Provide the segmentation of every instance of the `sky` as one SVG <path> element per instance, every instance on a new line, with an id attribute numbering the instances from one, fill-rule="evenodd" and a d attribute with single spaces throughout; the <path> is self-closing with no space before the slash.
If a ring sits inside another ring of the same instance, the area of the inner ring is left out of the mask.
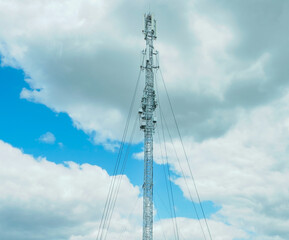
<path id="1" fill-rule="evenodd" d="M 285 0 L 182 0 L 178 1 L 166 0 L 145 1 L 119 0 L 38 0 L 0 0 L 0 227 L 0 240 L 87 240 L 96 239 L 102 213 L 113 173 L 124 128 L 141 64 L 141 52 L 146 45 L 142 34 L 144 13 L 151 11 L 157 21 L 157 38 L 155 46 L 159 53 L 159 64 L 169 94 L 188 159 L 212 236 L 213 240 L 285 240 L 289 239 L 289 70 L 288 66 L 289 58 L 288 42 L 289 2 Z M 174 195 L 176 218 L 181 240 L 210 239 L 206 228 L 191 176 L 161 79 L 161 75 L 157 73 L 155 81 L 158 88 L 159 103 L 173 139 L 163 139 L 155 132 L 154 173 L 154 239 L 175 239 L 165 184 L 171 182 Z M 143 157 L 142 133 L 137 130 L 129 153 L 107 239 L 140 239 L 142 235 L 142 205 Z M 132 120 L 136 117 L 144 84 L 144 74 L 142 73 L 134 105 Z M 170 176 L 164 174 L 164 145 L 167 149 Z M 198 220 L 193 208 L 194 201 L 201 219 Z M 160 116 L 156 127 L 161 131 Z M 204 238 L 200 226 L 206 231 Z"/>

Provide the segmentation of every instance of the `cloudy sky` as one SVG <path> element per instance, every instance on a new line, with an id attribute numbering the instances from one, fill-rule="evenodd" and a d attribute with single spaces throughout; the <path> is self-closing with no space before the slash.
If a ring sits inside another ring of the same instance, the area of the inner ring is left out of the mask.
<path id="1" fill-rule="evenodd" d="M 159 53 L 159 62 L 173 106 L 188 158 L 206 215 L 213 240 L 289 240 L 289 234 L 289 57 L 289 2 L 285 0 L 166 0 L 145 1 L 121 0 L 0 0 L 0 181 L 0 239 L 7 240 L 90 240 L 96 238 L 103 210 L 130 104 L 138 76 L 142 50 L 145 45 L 142 33 L 143 25 L 143 14 L 150 10 L 157 20 L 157 39 L 155 46 Z M 175 198 L 175 208 L 180 239 L 210 239 L 200 209 L 191 176 L 182 149 L 160 76 L 158 75 L 160 103 L 173 139 L 159 140 L 156 133 L 155 156 L 155 218 L 154 239 L 175 239 L 165 187 L 168 177 L 163 174 L 162 147 L 166 141 L 172 187 Z M 137 133 L 128 158 L 107 239 L 140 239 L 142 232 L 142 174 L 143 170 L 141 133 Z M 144 82 L 143 73 L 134 106 L 133 120 L 136 115 Z M 192 206 L 190 192 L 201 218 L 199 222 Z M 205 230 L 205 238 L 202 233 L 200 225 Z"/>

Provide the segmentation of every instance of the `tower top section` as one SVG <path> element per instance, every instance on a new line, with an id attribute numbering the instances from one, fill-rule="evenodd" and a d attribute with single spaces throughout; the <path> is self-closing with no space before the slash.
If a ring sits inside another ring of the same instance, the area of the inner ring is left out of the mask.
<path id="1" fill-rule="evenodd" d="M 145 36 L 145 39 L 150 38 L 154 39 L 158 38 L 156 36 L 156 21 L 153 16 L 153 14 L 149 13 L 144 15 L 144 28 L 143 32 Z"/>

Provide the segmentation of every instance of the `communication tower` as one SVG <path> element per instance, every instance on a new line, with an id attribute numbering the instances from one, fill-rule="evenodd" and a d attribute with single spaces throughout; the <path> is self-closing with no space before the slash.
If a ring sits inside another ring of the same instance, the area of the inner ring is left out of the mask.
<path id="1" fill-rule="evenodd" d="M 146 47 L 143 53 L 145 56 L 145 60 L 144 65 L 140 67 L 145 71 L 145 86 L 143 92 L 143 96 L 141 102 L 141 108 L 139 109 L 140 129 L 144 131 L 144 173 L 143 196 L 143 240 L 153 240 L 153 136 L 155 128 L 156 122 L 155 110 L 157 106 L 156 95 L 154 87 L 154 69 L 159 67 L 154 65 L 154 56 L 158 53 L 154 49 L 153 43 L 156 38 L 156 22 L 153 18 L 153 14 L 149 13 L 144 15 L 144 28 L 143 32 L 145 37 L 144 38 L 146 42 Z"/>

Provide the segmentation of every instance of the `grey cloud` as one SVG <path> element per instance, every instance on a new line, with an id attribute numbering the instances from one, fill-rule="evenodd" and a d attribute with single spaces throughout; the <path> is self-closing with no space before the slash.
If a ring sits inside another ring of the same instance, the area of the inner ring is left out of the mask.
<path id="1" fill-rule="evenodd" d="M 192 2 L 188 1 L 172 2 L 156 1 L 150 5 L 158 21 L 158 39 L 155 46 L 160 48 L 161 66 L 164 70 L 171 97 L 174 102 L 176 114 L 183 133 L 201 141 L 208 138 L 221 136 L 229 130 L 236 122 L 239 109 L 251 110 L 256 107 L 267 104 L 283 95 L 288 87 L 289 69 L 287 65 L 289 53 L 287 49 L 288 35 L 287 28 L 289 5 L 286 1 L 198 1 Z M 83 3 L 73 15 L 68 4 L 64 4 L 67 18 L 62 19 L 57 15 L 45 19 L 40 15 L 33 15 L 34 24 L 29 26 L 22 18 L 31 10 L 27 7 L 22 9 L 23 15 L 19 15 L 17 27 L 26 30 L 16 38 L 9 31 L 0 33 L 5 46 L 4 57 L 14 57 L 30 78 L 31 88 L 40 91 L 23 96 L 45 104 L 57 111 L 67 112 L 79 126 L 88 133 L 99 132 L 94 136 L 102 136 L 98 142 L 113 141 L 120 138 L 121 130 L 124 123 L 137 76 L 140 62 L 140 51 L 145 47 L 142 34 L 143 14 L 148 7 L 146 2 L 117 1 L 113 4 L 108 3 L 100 16 L 94 16 L 92 9 L 99 11 L 97 6 Z M 100 111 L 117 112 L 118 116 L 111 117 L 111 122 L 116 128 L 103 125 L 94 115 L 107 115 Z M 81 116 L 88 103 L 91 105 L 90 110 L 85 119 Z M 47 27 L 42 29 L 40 20 L 46 22 Z M 253 71 L 263 71 L 263 75 L 257 76 Z M 251 69 L 260 61 L 259 69 Z M 23 52 L 12 51 L 23 47 Z M 141 89 L 136 100 L 140 101 Z M 12 21 L 6 16 L 6 22 Z M 268 59 L 262 60 L 265 55 Z M 160 90 L 161 96 L 164 90 Z"/>
<path id="2" fill-rule="evenodd" d="M 69 219 L 63 215 L 62 216 L 54 212 L 47 212 L 47 209 L 24 209 L 20 207 L 17 208 L 17 205 L 11 205 L 11 207 L 6 206 L 5 208 L 0 210 L 1 215 L 0 219 L 1 225 L 1 238 L 9 240 L 16 239 L 22 239 L 26 240 L 33 239 L 37 239 L 42 240 L 51 238 L 56 239 L 67 239 L 67 229 L 77 229 L 78 225 L 77 221 L 73 221 Z"/>

